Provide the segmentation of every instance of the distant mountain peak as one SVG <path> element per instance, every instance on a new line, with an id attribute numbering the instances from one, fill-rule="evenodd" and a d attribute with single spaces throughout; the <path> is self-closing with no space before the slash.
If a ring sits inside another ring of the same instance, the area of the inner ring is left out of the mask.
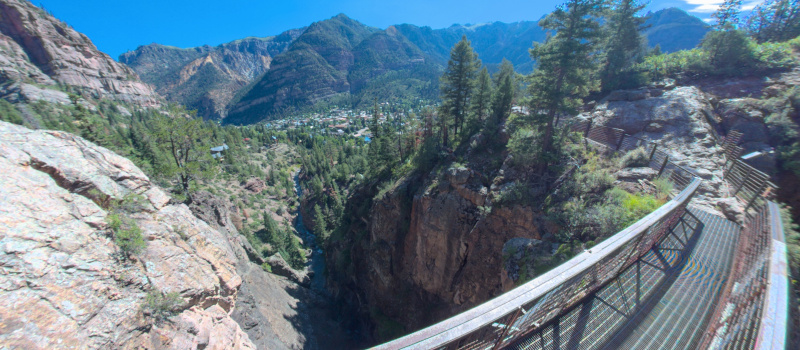
<path id="1" fill-rule="evenodd" d="M 527 73 L 534 68 L 528 50 L 533 42 L 546 40 L 546 32 L 534 21 L 455 24 L 442 29 L 406 24 L 391 25 L 384 30 L 368 26 L 343 14 L 315 22 L 308 27 L 265 39 L 243 39 L 208 49 L 196 48 L 187 51 L 159 50 L 135 59 L 121 57 L 121 61 L 132 65 L 146 81 L 156 81 L 159 91 L 193 109 L 214 105 L 214 112 L 199 113 L 204 116 L 223 117 L 228 123 L 245 124 L 293 112 L 320 102 L 339 98 L 355 105 L 377 97 L 389 99 L 419 94 L 416 98 L 435 99 L 438 93 L 438 77 L 449 56 L 451 47 L 465 34 L 489 71 L 494 71 L 504 58 L 512 62 L 518 72 Z M 708 30 L 705 24 L 681 10 L 667 9 L 653 13 L 647 23 L 652 25 L 645 34 L 652 45 L 660 44 L 663 51 L 693 48 Z M 240 55 L 236 52 L 248 52 L 250 46 L 260 47 L 265 42 L 282 42 L 282 50 L 265 55 Z M 227 76 L 228 72 L 238 72 L 221 57 L 222 52 L 236 53 L 236 67 L 259 67 L 249 75 L 238 73 Z M 205 54 L 209 54 L 213 63 L 199 65 L 205 60 L 195 61 Z M 178 74 L 185 67 L 191 68 L 184 71 L 192 74 Z M 230 90 L 241 87 L 234 95 Z M 203 81 L 216 84 L 198 84 Z M 226 105 L 227 111 L 219 110 Z"/>

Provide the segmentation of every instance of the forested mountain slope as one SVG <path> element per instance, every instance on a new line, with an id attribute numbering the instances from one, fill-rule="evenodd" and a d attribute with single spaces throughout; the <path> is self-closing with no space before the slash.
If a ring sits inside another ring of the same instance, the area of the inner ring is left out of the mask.
<path id="1" fill-rule="evenodd" d="M 289 46 L 305 29 L 301 28 L 287 31 L 279 35 L 264 38 L 250 37 L 213 47 L 207 46 L 185 49 L 155 44 L 141 46 L 134 51 L 125 53 L 119 57 L 120 62 L 127 64 L 140 74 L 142 80 L 156 87 L 157 91 L 171 101 L 178 102 L 198 111 L 198 115 L 208 119 L 220 119 L 226 116 L 228 104 L 237 92 L 268 70 L 274 56 L 284 52 Z"/>
<path id="2" fill-rule="evenodd" d="M 528 51 L 534 41 L 543 42 L 547 33 L 534 21 L 507 23 L 498 22 L 473 25 L 455 25 L 440 30 L 403 23 L 383 30 L 369 27 L 343 15 L 312 24 L 304 34 L 304 29 L 288 31 L 276 37 L 244 39 L 212 48 L 207 46 L 183 49 L 154 44 L 141 47 L 120 57 L 121 62 L 128 64 L 170 100 L 183 103 L 206 118 L 221 118 L 231 124 L 248 124 L 312 106 L 321 102 L 358 107 L 372 104 L 374 99 L 399 102 L 420 99 L 436 99 L 438 95 L 438 77 L 447 61 L 452 46 L 466 34 L 482 61 L 493 72 L 505 57 L 522 73 L 530 73 L 534 64 Z M 680 10 L 672 8 L 654 12 L 647 21 L 644 33 L 650 46 L 659 45 L 664 52 L 693 48 L 709 29 L 702 21 Z"/>

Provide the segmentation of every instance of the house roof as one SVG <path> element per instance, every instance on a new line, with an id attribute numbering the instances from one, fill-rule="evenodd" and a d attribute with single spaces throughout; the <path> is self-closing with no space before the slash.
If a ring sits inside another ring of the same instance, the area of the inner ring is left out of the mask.
<path id="1" fill-rule="evenodd" d="M 210 149 L 213 152 L 221 152 L 230 148 L 225 144 L 221 145 L 223 146 L 214 147 Z"/>

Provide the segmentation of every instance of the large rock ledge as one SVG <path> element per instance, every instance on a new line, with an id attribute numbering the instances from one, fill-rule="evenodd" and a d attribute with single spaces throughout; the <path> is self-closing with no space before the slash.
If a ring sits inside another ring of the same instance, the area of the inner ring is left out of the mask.
<path id="1" fill-rule="evenodd" d="M 0 344 L 14 348 L 38 349 L 57 348 L 158 348 L 182 349 L 255 348 L 248 336 L 229 315 L 234 306 L 242 280 L 236 271 L 236 254 L 225 236 L 194 216 L 185 205 L 170 205 L 168 197 L 128 160 L 71 134 L 52 131 L 34 131 L 0 121 L 0 196 L 3 200 L 0 214 Z M 144 207 L 130 214 L 140 228 L 147 242 L 146 250 L 130 262 L 118 259 L 118 248 L 106 232 L 107 209 L 98 204 L 105 200 L 119 200 L 129 193 L 136 193 L 147 199 Z M 154 322 L 144 310 L 145 297 L 149 291 L 178 292 L 185 302 L 181 311 L 164 322 Z"/>

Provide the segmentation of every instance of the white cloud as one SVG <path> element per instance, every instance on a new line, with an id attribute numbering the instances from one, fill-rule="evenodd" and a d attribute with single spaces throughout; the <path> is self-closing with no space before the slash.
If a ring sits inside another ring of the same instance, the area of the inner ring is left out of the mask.
<path id="1" fill-rule="evenodd" d="M 758 0 L 760 1 L 753 1 L 743 4 L 742 9 L 742 11 L 750 11 L 754 9 L 755 7 L 763 2 L 763 0 Z"/>
<path id="2" fill-rule="evenodd" d="M 694 8 L 690 9 L 689 12 L 706 13 L 714 13 L 723 2 L 723 0 L 682 0 L 690 5 L 694 5 Z M 759 4 L 765 0 L 751 0 L 753 1 L 748 1 L 743 4 L 742 9 L 744 11 L 749 11 Z"/>
<path id="3" fill-rule="evenodd" d="M 696 6 L 688 11 L 692 12 L 709 13 L 716 11 L 717 9 L 723 2 L 722 0 L 684 0 L 687 4 Z"/>

